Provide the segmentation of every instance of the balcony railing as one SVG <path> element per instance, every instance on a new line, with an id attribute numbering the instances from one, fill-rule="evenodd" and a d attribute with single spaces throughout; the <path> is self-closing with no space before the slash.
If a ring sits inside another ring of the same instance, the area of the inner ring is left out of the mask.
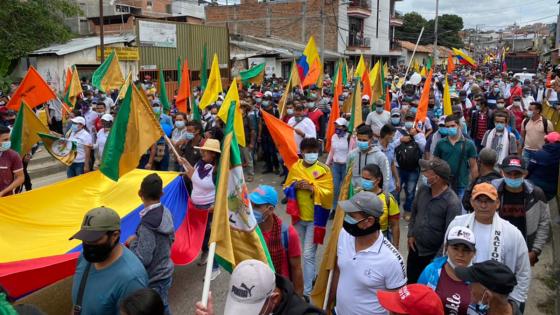
<path id="1" fill-rule="evenodd" d="M 350 34 L 347 39 L 348 39 L 347 44 L 348 47 L 362 47 L 369 48 L 370 46 L 370 38 L 368 37 L 364 37 L 360 34 Z"/>
<path id="2" fill-rule="evenodd" d="M 351 0 L 349 4 L 348 3 L 349 8 L 359 8 L 367 10 L 370 10 L 370 1 L 364 0 Z"/>

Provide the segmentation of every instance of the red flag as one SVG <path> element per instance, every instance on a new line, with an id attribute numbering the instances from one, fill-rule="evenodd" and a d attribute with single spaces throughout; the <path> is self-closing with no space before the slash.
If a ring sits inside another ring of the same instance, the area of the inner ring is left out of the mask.
<path id="1" fill-rule="evenodd" d="M 332 137 L 335 132 L 335 128 L 334 124 L 335 120 L 339 118 L 340 114 L 339 97 L 342 92 L 342 68 L 343 67 L 339 66 L 335 84 L 335 91 L 332 104 L 331 111 L 327 127 L 325 149 L 328 153 L 330 150 Z"/>
<path id="2" fill-rule="evenodd" d="M 504 60 L 502 64 L 502 72 L 507 72 L 508 69 L 506 61 Z"/>
<path id="3" fill-rule="evenodd" d="M 316 84 L 318 80 L 321 73 L 321 65 L 318 57 L 313 63 L 307 74 L 307 75 L 302 83 L 302 87 L 310 86 L 311 85 Z"/>
<path id="4" fill-rule="evenodd" d="M 386 111 L 391 112 L 391 100 L 392 96 L 391 89 L 389 88 L 387 88 L 386 92 L 385 109 Z"/>
<path id="5" fill-rule="evenodd" d="M 176 106 L 179 111 L 186 113 L 187 111 L 187 104 L 189 99 L 191 95 L 190 78 L 190 72 L 187 59 L 186 58 L 182 69 L 181 78 L 181 84 L 180 84 L 176 100 Z"/>
<path id="6" fill-rule="evenodd" d="M 268 130 L 287 168 L 290 169 L 293 164 L 298 161 L 297 147 L 294 135 L 294 129 L 279 119 L 263 110 L 261 110 L 261 113 Z"/>
<path id="7" fill-rule="evenodd" d="M 70 84 L 72 80 L 72 71 L 71 67 L 68 67 L 66 71 L 66 79 L 64 91 L 67 91 Z"/>
<path id="8" fill-rule="evenodd" d="M 208 215 L 207 209 L 198 209 L 189 198 L 187 209 L 186 218 L 177 229 L 175 233 L 175 240 L 173 243 L 171 250 L 171 258 L 176 265 L 185 265 L 190 263 L 198 257 L 203 244 Z"/>
<path id="9" fill-rule="evenodd" d="M 416 123 L 420 122 L 424 122 L 427 116 L 428 106 L 430 95 L 431 83 L 432 81 L 433 67 L 429 72 L 426 79 L 423 89 L 421 97 L 418 104 L 418 108 L 416 116 Z"/>
<path id="10" fill-rule="evenodd" d="M 6 106 L 9 109 L 18 110 L 23 100 L 30 108 L 33 108 L 57 97 L 54 92 L 36 70 L 31 66 L 23 80 L 14 93 L 12 97 Z"/>
<path id="11" fill-rule="evenodd" d="M 448 55 L 447 72 L 448 74 L 452 74 L 455 70 L 455 65 L 453 61 L 453 58 L 451 54 Z"/>
<path id="12" fill-rule="evenodd" d="M 369 69 L 365 69 L 363 73 L 362 78 L 363 89 L 362 96 L 364 95 L 368 95 L 369 97 L 369 103 L 372 104 L 373 99 L 372 95 L 373 95 L 371 84 L 369 76 L 370 74 L 368 70 Z"/>
<path id="13" fill-rule="evenodd" d="M 545 86 L 547 88 L 550 88 L 552 86 L 551 79 L 551 73 L 550 71 L 547 73 Z"/>

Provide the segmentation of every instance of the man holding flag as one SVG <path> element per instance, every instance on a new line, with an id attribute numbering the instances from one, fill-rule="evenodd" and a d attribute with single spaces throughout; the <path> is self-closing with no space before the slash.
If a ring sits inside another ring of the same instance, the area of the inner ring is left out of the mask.
<path id="1" fill-rule="evenodd" d="M 11 149 L 10 132 L 10 128 L 0 125 L 0 197 L 12 195 L 15 189 L 22 185 L 24 181 L 24 177 L 22 160 L 17 152 Z"/>

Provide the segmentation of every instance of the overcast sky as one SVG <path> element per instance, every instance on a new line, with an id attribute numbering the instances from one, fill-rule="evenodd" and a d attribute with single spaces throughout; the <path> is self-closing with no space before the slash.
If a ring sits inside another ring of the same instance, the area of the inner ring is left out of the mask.
<path id="1" fill-rule="evenodd" d="M 473 28 L 478 25 L 484 29 L 498 29 L 516 22 L 520 25 L 532 24 L 538 22 L 546 23 L 556 21 L 556 16 L 559 10 L 558 0 L 439 0 L 439 15 L 446 14 L 454 14 L 462 16 L 465 28 Z M 397 2 L 396 10 L 402 13 L 414 11 L 419 13 L 427 19 L 433 19 L 435 15 L 435 6 L 436 0 L 403 0 Z"/>

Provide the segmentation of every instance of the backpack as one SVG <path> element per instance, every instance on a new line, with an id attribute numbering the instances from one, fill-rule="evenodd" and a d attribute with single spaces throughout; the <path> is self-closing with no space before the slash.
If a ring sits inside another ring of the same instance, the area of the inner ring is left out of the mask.
<path id="1" fill-rule="evenodd" d="M 412 171 L 418 169 L 419 165 L 419 161 L 422 153 L 418 144 L 412 138 L 411 141 L 407 143 L 400 143 L 395 149 L 395 157 L 398 164 L 401 169 L 408 171 Z"/>
<path id="2" fill-rule="evenodd" d="M 548 134 L 548 120 L 543 117 L 543 125 L 545 134 Z M 526 130 L 526 127 L 530 119 L 524 119 L 523 124 L 523 129 Z"/>

